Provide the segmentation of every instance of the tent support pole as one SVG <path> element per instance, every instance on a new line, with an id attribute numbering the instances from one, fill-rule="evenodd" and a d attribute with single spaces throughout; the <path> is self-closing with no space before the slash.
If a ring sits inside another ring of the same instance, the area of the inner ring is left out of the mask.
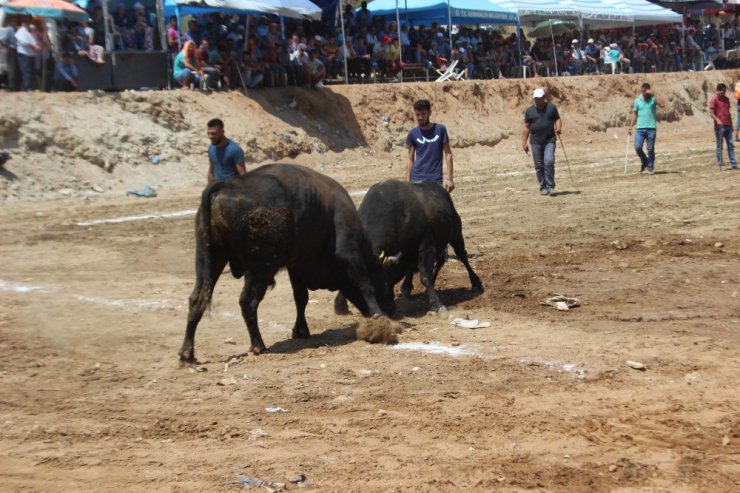
<path id="1" fill-rule="evenodd" d="M 344 66 L 344 72 L 345 84 L 349 84 L 348 75 L 348 63 L 347 58 L 349 54 L 346 46 L 347 38 L 347 34 L 345 28 L 343 13 L 343 1 L 339 0 L 338 5 L 342 34 L 342 46 L 339 53 L 344 52 L 343 60 Z"/>
<path id="2" fill-rule="evenodd" d="M 558 70 L 557 55 L 555 44 L 554 35 L 552 27 L 552 19 L 548 19 L 549 24 L 550 22 L 551 40 L 552 38 L 553 51 L 555 67 L 555 77 L 559 76 Z"/>

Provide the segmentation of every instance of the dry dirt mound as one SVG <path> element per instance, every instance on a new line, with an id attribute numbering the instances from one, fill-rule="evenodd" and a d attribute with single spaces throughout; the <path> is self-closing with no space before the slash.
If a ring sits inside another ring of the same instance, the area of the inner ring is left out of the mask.
<path id="1" fill-rule="evenodd" d="M 611 128 L 622 126 L 628 121 L 630 104 L 644 78 L 652 82 L 658 95 L 669 103 L 659 116 L 662 121 L 676 121 L 704 113 L 717 81 L 731 82 L 739 74 L 734 72 L 703 72 L 635 76 L 485 81 L 469 81 L 460 83 L 336 86 L 323 90 L 292 88 L 251 92 L 247 97 L 238 92 L 214 94 L 188 93 L 180 91 L 68 94 L 4 94 L 0 100 L 0 145 L 14 154 L 8 167 L 16 180 L 0 180 L 0 200 L 94 194 L 148 185 L 158 188 L 202 183 L 206 161 L 205 123 L 214 116 L 225 119 L 228 135 L 245 147 L 249 166 L 276 160 L 296 160 L 307 165 L 341 167 L 341 160 L 359 158 L 372 165 L 402 160 L 404 139 L 413 122 L 412 103 L 424 97 L 433 101 L 433 118 L 450 127 L 453 149 L 479 147 L 494 151 L 507 141 L 518 146 L 522 113 L 534 88 L 543 85 L 562 112 L 569 134 L 579 136 L 586 142 Z"/>

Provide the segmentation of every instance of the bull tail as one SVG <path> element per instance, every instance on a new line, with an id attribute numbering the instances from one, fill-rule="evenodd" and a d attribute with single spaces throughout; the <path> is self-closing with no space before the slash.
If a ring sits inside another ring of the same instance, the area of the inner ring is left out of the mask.
<path id="1" fill-rule="evenodd" d="M 196 229 L 199 239 L 196 249 L 197 263 L 195 268 L 201 270 L 197 273 L 198 283 L 205 289 L 203 301 L 210 310 L 213 288 L 227 261 L 225 254 L 221 249 L 214 248 L 212 234 L 211 218 L 212 202 L 213 196 L 228 184 L 223 181 L 217 181 L 206 187 L 202 194 L 199 217 L 196 224 Z"/>

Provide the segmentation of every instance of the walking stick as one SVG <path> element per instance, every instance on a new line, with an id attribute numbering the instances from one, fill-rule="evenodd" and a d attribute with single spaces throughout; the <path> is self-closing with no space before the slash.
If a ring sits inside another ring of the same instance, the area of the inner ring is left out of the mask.
<path id="1" fill-rule="evenodd" d="M 574 181 L 573 177 L 569 164 L 569 160 L 567 156 L 567 154 L 564 147 L 562 139 L 558 139 L 561 145 L 562 150 L 566 160 L 566 164 L 568 169 L 571 181 L 575 184 L 575 179 Z"/>
<path id="2" fill-rule="evenodd" d="M 630 135 L 628 132 L 627 137 L 627 144 L 625 156 L 624 173 L 626 176 L 628 167 L 628 163 L 629 145 Z"/>

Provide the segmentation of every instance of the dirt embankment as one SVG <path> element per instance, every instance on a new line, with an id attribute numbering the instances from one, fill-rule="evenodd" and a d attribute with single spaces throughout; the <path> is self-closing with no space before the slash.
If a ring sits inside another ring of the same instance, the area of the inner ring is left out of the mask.
<path id="1" fill-rule="evenodd" d="M 437 84 L 407 84 L 348 86 L 338 85 L 322 90 L 291 88 L 251 92 L 248 97 L 238 92 L 206 94 L 177 91 L 69 94 L 1 94 L 0 99 L 0 146 L 13 153 L 9 179 L 0 181 L 0 200 L 99 194 L 148 184 L 158 188 L 203 182 L 206 152 L 205 122 L 216 116 L 225 120 L 228 134 L 245 148 L 249 166 L 273 160 L 294 160 L 311 166 L 341 166 L 341 161 L 356 157 L 371 165 L 401 165 L 405 134 L 413 124 L 412 102 L 426 97 L 433 103 L 433 118 L 450 127 L 453 148 L 482 147 L 495 153 L 503 145 L 518 145 L 522 114 L 534 87 L 544 86 L 562 112 L 568 134 L 587 143 L 609 129 L 627 123 L 629 107 L 643 80 L 650 80 L 657 94 L 669 104 L 659 117 L 667 122 L 705 115 L 708 102 L 718 81 L 732 82 L 740 72 L 706 72 L 633 76 L 490 81 Z"/>

